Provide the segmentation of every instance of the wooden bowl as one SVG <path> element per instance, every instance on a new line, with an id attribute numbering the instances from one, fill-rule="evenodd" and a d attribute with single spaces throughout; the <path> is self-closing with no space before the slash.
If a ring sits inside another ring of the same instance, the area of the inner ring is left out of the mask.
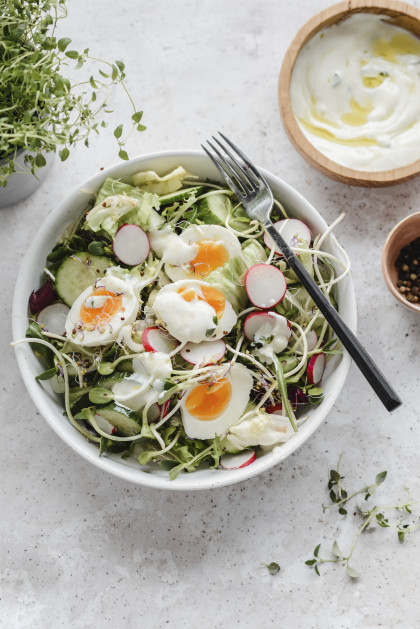
<path id="1" fill-rule="evenodd" d="M 420 303 L 413 303 L 404 298 L 398 289 L 396 284 L 398 277 L 395 262 L 402 248 L 420 236 L 420 211 L 407 217 L 401 221 L 392 229 L 385 242 L 382 253 L 382 270 L 387 285 L 392 294 L 403 304 L 410 309 L 420 313 Z"/>
<path id="2" fill-rule="evenodd" d="M 305 137 L 298 124 L 292 109 L 290 98 L 290 85 L 292 73 L 298 54 L 306 43 L 319 31 L 357 13 L 364 13 L 383 14 L 390 17 L 390 23 L 405 29 L 420 37 L 420 11 L 414 7 L 403 2 L 391 0 L 373 1 L 348 0 L 330 7 L 314 16 L 300 29 L 291 44 L 284 58 L 279 78 L 279 105 L 283 123 L 290 139 L 302 156 L 314 167 L 322 173 L 337 181 L 356 186 L 379 187 L 391 185 L 404 182 L 420 174 L 420 159 L 408 165 L 388 170 L 373 172 L 360 171 L 340 165 L 330 159 L 323 154 Z"/>

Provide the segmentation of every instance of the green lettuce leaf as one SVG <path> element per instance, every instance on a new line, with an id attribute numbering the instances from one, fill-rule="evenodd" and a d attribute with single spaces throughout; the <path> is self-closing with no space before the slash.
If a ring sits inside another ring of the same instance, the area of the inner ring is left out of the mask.
<path id="1" fill-rule="evenodd" d="M 131 177 L 134 185 L 140 188 L 144 191 L 148 191 L 157 195 L 165 195 L 179 190 L 183 186 L 183 181 L 187 176 L 191 178 L 192 176 L 180 166 L 169 173 L 161 177 L 155 171 L 141 171 Z"/>
<path id="2" fill-rule="evenodd" d="M 86 216 L 85 228 L 95 232 L 103 230 L 113 237 L 120 226 L 124 223 L 130 223 L 138 225 L 147 231 L 153 228 L 157 228 L 163 223 L 163 219 L 156 210 L 159 209 L 159 198 L 154 194 L 143 191 L 122 182 L 107 178 L 99 191 L 96 205 Z"/>
<path id="3" fill-rule="evenodd" d="M 217 268 L 208 275 L 206 279 L 207 282 L 222 292 L 230 303 L 236 312 L 243 310 L 247 303 L 247 295 L 243 283 L 239 280 L 246 270 L 245 264 L 241 258 L 237 256 L 232 258 L 222 267 Z"/>
<path id="4" fill-rule="evenodd" d="M 264 262 L 268 259 L 265 251 L 263 247 L 256 239 L 250 239 L 245 241 L 242 245 L 242 249 L 243 255 L 248 264 L 253 265 Z"/>

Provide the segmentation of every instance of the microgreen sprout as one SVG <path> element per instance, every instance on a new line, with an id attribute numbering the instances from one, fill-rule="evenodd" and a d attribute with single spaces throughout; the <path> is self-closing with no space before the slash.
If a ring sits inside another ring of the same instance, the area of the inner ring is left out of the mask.
<path id="1" fill-rule="evenodd" d="M 365 508 L 359 505 L 355 506 L 354 516 L 358 514 L 363 520 L 355 534 L 349 551 L 345 553 L 341 550 L 337 541 L 333 542 L 331 550 L 332 557 L 324 558 L 319 556 L 321 544 L 317 545 L 313 552 L 313 557 L 305 562 L 306 565 L 313 568 L 318 576 L 320 576 L 320 565 L 328 563 L 339 563 L 345 567 L 348 575 L 352 578 L 359 578 L 361 574 L 350 565 L 351 560 L 358 540 L 362 533 L 370 526 L 375 524 L 382 528 L 390 528 L 397 532 L 398 541 L 402 543 L 407 535 L 420 527 L 420 523 L 416 524 L 411 524 L 401 521 L 395 524 L 391 523 L 389 517 L 385 517 L 385 512 L 394 512 L 398 511 L 412 514 L 412 505 L 416 504 L 412 499 L 410 492 L 406 489 L 409 498 L 404 502 L 393 505 L 374 506 L 370 508 Z M 336 470 L 330 470 L 328 478 L 328 487 L 332 504 L 323 507 L 324 512 L 337 505 L 339 514 L 346 516 L 348 511 L 343 507 L 357 495 L 364 494 L 365 502 L 369 499 L 380 485 L 386 480 L 387 471 L 377 473 L 374 484 L 365 486 L 349 495 L 343 488 L 341 482 L 344 478 L 340 473 L 339 469 L 342 455 L 340 455 Z"/>

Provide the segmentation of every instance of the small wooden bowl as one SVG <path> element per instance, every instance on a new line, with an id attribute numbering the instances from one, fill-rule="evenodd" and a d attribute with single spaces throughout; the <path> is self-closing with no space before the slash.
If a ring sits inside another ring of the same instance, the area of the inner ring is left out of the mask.
<path id="1" fill-rule="evenodd" d="M 375 172 L 360 171 L 340 165 L 328 158 L 315 148 L 313 144 L 305 137 L 297 122 L 291 106 L 290 97 L 290 85 L 293 68 L 300 50 L 319 31 L 357 13 L 364 13 L 383 14 L 389 16 L 391 23 L 407 30 L 420 37 L 420 11 L 414 7 L 403 2 L 391 0 L 373 1 L 349 0 L 330 7 L 311 18 L 298 32 L 290 46 L 284 58 L 279 78 L 279 103 L 282 120 L 289 137 L 296 148 L 309 164 L 324 174 L 337 181 L 355 186 L 376 187 L 388 186 L 406 181 L 420 174 L 420 159 L 406 166 L 388 170 Z"/>
<path id="2" fill-rule="evenodd" d="M 420 211 L 407 217 L 401 221 L 392 229 L 385 242 L 382 253 L 382 270 L 387 285 L 392 294 L 403 304 L 410 309 L 420 313 L 420 303 L 413 303 L 404 298 L 398 289 L 396 284 L 398 277 L 395 262 L 402 248 L 420 236 Z"/>

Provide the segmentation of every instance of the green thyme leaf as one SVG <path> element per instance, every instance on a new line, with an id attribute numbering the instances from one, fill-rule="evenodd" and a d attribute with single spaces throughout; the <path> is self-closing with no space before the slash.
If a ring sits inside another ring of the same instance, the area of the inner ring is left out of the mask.
<path id="1" fill-rule="evenodd" d="M 358 578 L 361 576 L 360 573 L 347 564 L 346 568 L 348 576 L 349 575 L 352 579 Z"/>
<path id="2" fill-rule="evenodd" d="M 332 552 L 336 557 L 341 558 L 343 557 L 343 554 L 338 545 L 337 541 L 334 541 L 332 548 Z"/>
<path id="3" fill-rule="evenodd" d="M 377 485 L 383 483 L 386 478 L 387 474 L 387 471 L 384 471 L 378 474 L 377 475 L 375 481 Z"/>
<path id="4" fill-rule="evenodd" d="M 70 50 L 65 53 L 66 57 L 67 57 L 71 59 L 77 59 L 79 55 L 78 56 L 78 52 L 74 50 Z"/>
<path id="5" fill-rule="evenodd" d="M 280 566 L 279 564 L 275 562 L 271 562 L 270 564 L 261 564 L 263 565 L 267 568 L 270 574 L 274 576 L 280 572 Z"/>
<path id="6" fill-rule="evenodd" d="M 114 134 L 115 138 L 119 139 L 121 136 L 123 132 L 123 124 L 119 124 L 114 131 Z"/>
<path id="7" fill-rule="evenodd" d="M 65 161 L 68 158 L 69 154 L 69 149 L 66 147 L 59 151 L 59 154 L 61 161 Z"/>
<path id="8" fill-rule="evenodd" d="M 57 46 L 60 52 L 64 52 L 67 47 L 71 42 L 71 39 L 69 38 L 64 37 L 59 40 L 58 39 Z"/>
<path id="9" fill-rule="evenodd" d="M 140 112 L 136 112 L 132 115 L 132 119 L 135 123 L 139 123 L 141 120 L 143 115 L 143 111 L 138 111 Z"/>

